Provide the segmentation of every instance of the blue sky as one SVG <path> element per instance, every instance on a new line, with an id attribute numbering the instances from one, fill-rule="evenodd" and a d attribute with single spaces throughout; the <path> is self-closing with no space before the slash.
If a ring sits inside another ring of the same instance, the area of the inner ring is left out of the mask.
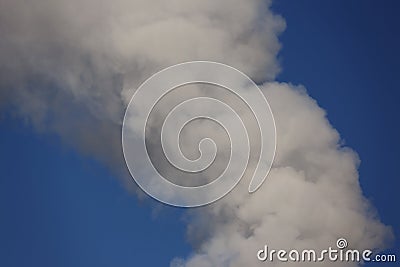
<path id="1" fill-rule="evenodd" d="M 167 266 L 174 256 L 189 256 L 191 249 L 185 240 L 185 225 L 181 217 L 183 210 L 171 207 L 155 212 L 150 201 L 138 202 L 104 166 L 76 152 L 60 142 L 57 137 L 50 134 L 38 134 L 24 121 L 12 117 L 5 113 L 0 122 L 0 159 L 2 172 L 0 182 L 0 266 L 144 266 Z M 328 118 L 341 135 L 346 145 L 357 151 L 361 159 L 360 180 L 365 196 L 376 206 L 383 223 L 392 225 L 396 236 L 400 236 L 400 216 L 395 204 L 399 202 L 398 189 L 400 185 L 397 172 L 400 130 L 397 107 L 400 94 L 398 87 L 399 82 L 400 38 L 398 32 L 400 21 L 397 12 L 400 6 L 396 1 L 320 1 L 276 1 L 272 8 L 284 17 L 288 26 L 280 39 L 283 46 L 280 55 L 282 71 L 277 80 L 305 85 L 309 93 L 328 113 Z M 397 238 L 390 250 L 399 254 L 400 243 Z"/>
<path id="2" fill-rule="evenodd" d="M 188 253 L 189 248 L 184 241 L 184 226 L 178 215 L 179 209 L 169 209 L 156 212 L 152 209 L 150 203 L 140 203 L 122 187 L 116 178 L 111 176 L 105 168 L 89 159 L 83 157 L 64 146 L 55 138 L 49 135 L 37 135 L 18 121 L 7 119 L 0 125 L 2 153 L 0 157 L 3 173 L 1 181 L 0 204 L 2 215 L 0 232 L 1 240 L 1 266 L 138 266 L 145 262 L 152 266 L 166 266 L 174 255 Z"/>

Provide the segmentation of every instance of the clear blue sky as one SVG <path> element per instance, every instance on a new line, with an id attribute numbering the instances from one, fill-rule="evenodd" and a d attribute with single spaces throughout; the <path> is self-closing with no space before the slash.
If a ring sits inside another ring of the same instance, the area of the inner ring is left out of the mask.
<path id="1" fill-rule="evenodd" d="M 4 116 L 0 121 L 0 159 L 1 165 L 0 192 L 0 266 L 167 266 L 173 256 L 187 256 L 190 252 L 190 247 L 185 241 L 185 225 L 180 218 L 182 210 L 170 207 L 155 215 L 149 203 L 138 203 L 103 166 L 79 154 L 60 143 L 56 136 L 35 133 L 30 127 L 19 120 Z M 384 223 L 392 225 L 396 235 L 400 237 L 400 215 L 398 211 L 400 180 L 397 172 L 400 147 L 399 137 L 400 133 L 398 105 L 400 98 L 399 86 L 400 78 L 400 31 L 399 1 L 308 1 L 276 1 L 272 8 L 285 18 L 288 26 L 281 39 L 283 46 L 280 56 L 283 69 L 277 80 L 306 85 L 309 93 L 327 111 L 330 121 L 340 133 L 346 144 L 358 152 L 362 161 L 360 167 L 361 183 L 364 193 L 377 208 Z M 400 242 L 397 237 L 392 250 L 399 256 Z"/>

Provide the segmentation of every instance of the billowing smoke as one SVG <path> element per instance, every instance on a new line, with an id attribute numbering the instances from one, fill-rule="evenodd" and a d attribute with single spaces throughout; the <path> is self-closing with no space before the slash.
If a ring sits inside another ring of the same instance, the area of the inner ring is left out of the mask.
<path id="1" fill-rule="evenodd" d="M 121 0 L 112 1 L 100 0 L 37 0 L 33 1 L 11 0 L 0 0 L 0 105 L 34 125 L 37 130 L 58 134 L 64 142 L 85 154 L 103 161 L 119 174 L 128 186 L 133 185 L 126 174 L 121 149 L 121 126 L 124 110 L 135 88 L 153 73 L 173 64 L 194 60 L 211 60 L 228 64 L 241 70 L 258 82 L 272 81 L 278 72 L 277 55 L 279 48 L 278 36 L 285 27 L 284 20 L 270 11 L 270 2 L 257 0 L 239 1 L 220 0 L 171 1 Z M 191 211 L 188 217 L 188 235 L 197 251 L 187 259 L 175 259 L 172 265 L 201 266 L 257 266 L 256 252 L 266 244 L 278 248 L 325 248 L 332 245 L 338 237 L 345 236 L 353 248 L 383 248 L 390 237 L 390 229 L 381 224 L 370 204 L 363 197 L 358 182 L 357 166 L 358 160 L 354 152 L 340 146 L 340 137 L 328 122 L 324 113 L 303 89 L 284 84 L 265 83 L 262 88 L 270 103 L 276 120 L 278 139 L 276 160 L 266 183 L 254 194 L 248 194 L 246 188 L 249 183 L 243 182 L 226 197 L 212 205 Z M 353 264 L 337 263 L 344 266 Z"/>
<path id="2" fill-rule="evenodd" d="M 257 252 L 266 245 L 271 249 L 300 250 L 314 249 L 318 251 L 331 247 L 336 248 L 336 240 L 345 236 L 350 248 L 379 250 L 384 247 L 391 238 L 391 230 L 377 219 L 375 211 L 363 196 L 359 184 L 357 168 L 359 160 L 354 151 L 341 146 L 339 134 L 327 121 L 325 112 L 307 94 L 304 88 L 282 83 L 265 83 L 262 88 L 270 102 L 276 121 L 278 142 L 275 161 L 265 184 L 253 194 L 247 194 L 247 183 L 243 182 L 224 198 L 207 207 L 192 212 L 188 228 L 189 239 L 198 245 L 198 251 L 186 260 L 176 258 L 171 265 L 192 267 L 209 266 L 285 266 L 288 262 L 260 262 L 257 258 Z M 317 262 L 318 266 L 358 266 L 353 262 L 326 262 Z M 292 266 L 310 266 L 309 262 L 297 262 Z"/>
<path id="3" fill-rule="evenodd" d="M 234 4 L 230 1 L 198 0 L 194 1 L 98 0 L 68 0 L 56 1 L 48 0 L 23 1 L 0 0 L 0 105 L 11 106 L 15 113 L 33 123 L 39 130 L 57 133 L 67 142 L 85 153 L 98 158 L 122 170 L 122 159 L 120 135 L 123 113 L 133 91 L 150 75 L 170 65 L 191 60 L 212 60 L 229 64 L 242 70 L 257 80 L 272 79 L 279 70 L 276 58 L 280 45 L 276 36 L 285 28 L 284 20 L 268 11 L 269 2 L 254 0 Z"/>

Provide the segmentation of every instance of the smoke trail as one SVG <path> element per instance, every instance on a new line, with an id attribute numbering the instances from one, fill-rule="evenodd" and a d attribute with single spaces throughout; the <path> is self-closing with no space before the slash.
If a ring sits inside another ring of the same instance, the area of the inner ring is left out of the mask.
<path id="1" fill-rule="evenodd" d="M 269 100 L 275 117 L 278 138 L 276 158 L 266 183 L 255 194 L 247 194 L 247 183 L 240 183 L 235 190 L 219 201 L 207 207 L 193 211 L 190 216 L 188 231 L 189 238 L 198 246 L 197 251 L 186 260 L 176 258 L 171 265 L 192 267 L 205 266 L 286 266 L 287 262 L 259 262 L 255 253 L 265 245 L 276 249 L 297 250 L 310 249 L 320 250 L 334 246 L 338 238 L 345 236 L 353 249 L 382 249 L 391 238 L 391 229 L 379 222 L 373 209 L 363 196 L 359 185 L 357 168 L 358 164 L 358 157 L 353 151 L 340 145 L 339 135 L 326 119 L 324 111 L 306 93 L 304 88 L 282 83 L 265 83 L 262 89 Z M 353 262 L 327 262 L 318 262 L 318 266 L 358 266 Z M 295 262 L 293 266 L 309 266 L 310 263 Z"/>
<path id="2" fill-rule="evenodd" d="M 119 173 L 124 170 L 120 137 L 123 112 L 135 88 L 150 75 L 170 65 L 190 60 L 209 60 L 225 63 L 241 70 L 258 82 L 274 79 L 279 69 L 276 58 L 280 46 L 277 37 L 285 26 L 283 19 L 269 11 L 270 1 L 251 0 L 242 2 L 203 0 L 190 1 L 100 0 L 67 1 L 39 0 L 34 1 L 0 0 L 0 105 L 29 120 L 38 130 L 56 133 L 68 144 L 91 156 L 103 161 Z M 267 83 L 263 87 L 276 117 L 278 134 L 277 158 L 269 180 L 269 184 L 253 195 L 248 195 L 243 182 L 229 196 L 210 206 L 192 212 L 187 233 L 199 249 L 190 259 L 174 261 L 189 266 L 241 266 L 254 263 L 254 252 L 267 241 L 272 245 L 300 247 L 305 246 L 322 247 L 340 235 L 348 237 L 350 243 L 357 247 L 381 248 L 391 232 L 371 213 L 371 207 L 363 197 L 358 182 L 356 157 L 354 153 L 338 146 L 339 136 L 326 120 L 323 112 L 304 92 L 288 85 Z M 188 129 L 188 135 L 196 136 L 211 128 L 204 127 L 201 131 Z M 121 175 L 127 185 L 131 185 L 129 176 Z M 185 97 L 191 94 L 186 92 L 175 97 Z"/>
<path id="3" fill-rule="evenodd" d="M 120 127 L 124 109 L 134 89 L 150 75 L 169 65 L 196 59 L 218 61 L 237 67 L 257 80 L 273 79 L 279 68 L 276 62 L 276 55 L 279 49 L 277 36 L 284 28 L 284 20 L 268 11 L 269 2 L 255 0 L 247 1 L 246 5 L 232 5 L 232 1 L 163 1 L 127 0 L 107 1 L 103 0 L 65 1 L 39 0 L 35 1 L 1 0 L 0 5 L 0 105 L 11 106 L 18 115 L 27 119 L 40 130 L 57 133 L 68 143 L 118 169 L 122 169 L 122 155 L 120 145 Z"/>

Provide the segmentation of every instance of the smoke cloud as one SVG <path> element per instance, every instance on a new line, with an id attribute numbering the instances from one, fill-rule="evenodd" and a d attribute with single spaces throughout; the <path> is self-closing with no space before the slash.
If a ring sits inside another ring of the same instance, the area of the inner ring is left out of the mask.
<path id="1" fill-rule="evenodd" d="M 346 237 L 353 248 L 382 249 L 391 237 L 391 230 L 379 221 L 373 208 L 363 196 L 359 185 L 357 168 L 358 160 L 356 153 L 341 146 L 339 135 L 328 122 L 324 112 L 307 94 L 304 88 L 272 82 L 279 70 L 277 56 L 280 46 L 278 37 L 285 27 L 285 21 L 269 9 L 271 1 L 251 0 L 244 2 L 201 0 L 190 1 L 100 0 L 38 0 L 34 1 L 0 0 L 0 106 L 28 121 L 40 132 L 56 133 L 67 144 L 76 148 L 82 153 L 102 161 L 118 173 L 127 187 L 132 188 L 132 181 L 126 173 L 121 150 L 121 124 L 125 108 L 135 89 L 153 73 L 173 64 L 195 60 L 210 60 L 228 64 L 244 72 L 257 82 L 264 82 L 262 89 L 270 104 L 276 120 L 278 142 L 275 162 L 267 181 L 255 194 L 247 194 L 248 182 L 243 181 L 228 195 L 214 204 L 190 211 L 188 215 L 188 236 L 197 250 L 188 258 L 172 260 L 172 266 L 257 266 L 256 252 L 266 244 L 278 248 L 308 248 L 323 249 L 333 245 L 338 237 Z M 355 264 L 341 262 L 338 266 L 352 266 Z M 201 133 L 208 133 L 207 128 L 203 126 Z M 188 130 L 188 135 L 195 135 L 194 131 Z"/>
<path id="2" fill-rule="evenodd" d="M 282 83 L 265 83 L 262 88 L 270 103 L 276 122 L 278 140 L 275 162 L 264 185 L 253 194 L 248 194 L 246 190 L 249 183 L 242 182 L 228 195 L 210 206 L 191 212 L 187 235 L 198 247 L 197 252 L 185 261 L 176 257 L 171 266 L 185 266 L 189 267 L 208 266 L 287 266 L 288 262 L 261 262 L 257 260 L 257 251 L 267 245 L 271 249 L 301 250 L 306 249 L 322 250 L 331 247 L 336 248 L 336 240 L 344 236 L 352 249 L 363 249 L 379 250 L 386 246 L 391 237 L 391 229 L 379 222 L 376 212 L 363 196 L 359 185 L 357 168 L 359 161 L 356 153 L 350 149 L 341 146 L 339 134 L 328 122 L 325 112 L 307 94 L 304 88 Z M 353 262 L 327 262 L 318 262 L 318 266 L 358 266 Z M 295 262 L 294 266 L 309 266 L 310 263 Z"/>
<path id="3" fill-rule="evenodd" d="M 181 1 L 177 0 L 169 1 L 122 0 L 110 1 L 101 0 L 65 1 L 39 0 L 33 1 L 11 0 L 0 0 L 0 105 L 11 106 L 15 113 L 31 122 L 39 130 L 57 133 L 64 141 L 85 153 L 104 161 L 115 169 L 124 169 L 120 141 L 121 122 L 126 105 L 135 89 L 153 73 L 173 64 L 194 60 L 212 60 L 225 63 L 240 69 L 256 80 L 273 79 L 279 69 L 276 58 L 280 46 L 276 36 L 285 28 L 284 20 L 268 11 L 269 2 L 255 0 L 247 1 L 246 5 L 233 4 L 229 1 Z"/>

